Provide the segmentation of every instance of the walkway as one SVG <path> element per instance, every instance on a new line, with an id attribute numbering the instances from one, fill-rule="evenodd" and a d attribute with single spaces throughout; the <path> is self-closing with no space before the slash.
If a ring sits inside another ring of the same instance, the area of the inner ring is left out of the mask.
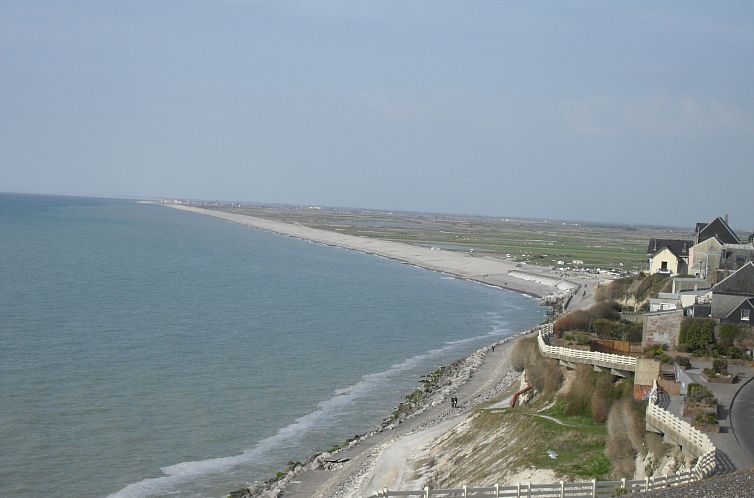
<path id="1" fill-rule="evenodd" d="M 745 386 L 746 382 L 751 380 L 754 369 L 735 365 L 729 366 L 729 371 L 738 373 L 740 381 L 735 384 L 727 384 L 707 383 L 703 376 L 703 369 L 711 366 L 711 362 L 692 358 L 693 368 L 686 371 L 693 381 L 708 388 L 718 400 L 718 416 L 721 429 L 721 433 L 706 433 L 717 449 L 718 457 L 718 468 L 716 473 L 723 474 L 739 469 L 754 468 L 754 398 L 754 381 Z M 684 401 L 683 395 L 673 396 L 665 395 L 667 399 L 662 401 L 666 409 L 681 419 L 691 422 L 691 418 L 682 416 Z M 730 409 L 733 402 L 733 417 L 731 417 Z M 736 396 L 740 389 L 740 394 Z"/>

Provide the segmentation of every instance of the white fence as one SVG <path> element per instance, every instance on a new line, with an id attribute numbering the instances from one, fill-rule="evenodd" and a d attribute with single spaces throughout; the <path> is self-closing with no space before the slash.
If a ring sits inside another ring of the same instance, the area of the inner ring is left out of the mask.
<path id="1" fill-rule="evenodd" d="M 563 347 L 547 345 L 546 338 L 553 334 L 552 324 L 547 324 L 542 327 L 539 332 L 537 338 L 540 351 L 544 356 L 574 363 L 591 364 L 606 368 L 611 368 L 619 370 L 636 371 L 637 359 L 630 356 L 619 355 L 590 351 L 586 351 Z"/>
<path id="2" fill-rule="evenodd" d="M 693 471 L 637 480 L 629 480 L 625 479 L 608 481 L 564 482 L 541 484 L 528 483 L 509 486 L 467 487 L 450 489 L 430 489 L 407 491 L 393 491 L 385 489 L 366 498 L 399 497 L 434 498 L 459 497 L 492 498 L 527 498 L 531 497 L 554 498 L 604 498 L 671 487 L 690 482 L 696 479 Z"/>
<path id="3" fill-rule="evenodd" d="M 510 486 L 468 487 L 449 489 L 430 489 L 407 491 L 395 491 L 384 489 L 365 498 L 400 497 L 435 498 L 458 497 L 493 498 L 604 498 L 639 492 L 656 490 L 687 483 L 708 477 L 716 468 L 716 449 L 709 437 L 658 405 L 657 384 L 655 380 L 650 395 L 646 413 L 647 421 L 654 427 L 680 442 L 685 449 L 698 458 L 694 468 L 690 471 L 661 476 L 650 477 L 642 480 L 617 480 L 607 481 L 565 482 L 542 484 L 527 483 Z M 544 338 L 552 334 L 552 323 L 542 327 L 537 335 L 540 350 L 544 356 L 570 361 L 626 370 L 635 370 L 637 358 L 577 350 L 547 345 Z"/>
<path id="4" fill-rule="evenodd" d="M 708 436 L 695 428 L 690 424 L 657 405 L 657 385 L 655 380 L 645 415 L 649 424 L 662 432 L 681 445 L 687 451 L 698 458 L 693 470 L 696 478 L 701 479 L 711 474 L 716 469 L 716 449 Z"/>

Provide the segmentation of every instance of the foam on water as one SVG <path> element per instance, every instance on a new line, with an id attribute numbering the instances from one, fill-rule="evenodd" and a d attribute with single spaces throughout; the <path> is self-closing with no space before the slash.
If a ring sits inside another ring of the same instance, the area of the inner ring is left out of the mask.
<path id="1" fill-rule="evenodd" d="M 452 277 L 317 244 L 301 244 L 299 240 L 157 206 L 113 200 L 6 198 L 0 193 L 0 246 L 6 278 L 0 280 L 0 315 L 3 319 L 3 346 L 0 350 L 0 397 L 3 401 L 0 496 L 141 496 L 162 495 L 197 497 L 222 495 L 251 481 L 267 478 L 292 458 L 302 459 L 352 435 L 375 427 L 418 383 L 420 376 L 505 336 L 538 323 L 542 313 L 531 300 Z"/>
<path id="2" fill-rule="evenodd" d="M 178 485 L 202 475 L 223 473 L 234 467 L 263 459 L 274 448 L 284 443 L 292 442 L 307 432 L 321 427 L 327 420 L 332 421 L 348 407 L 386 383 L 390 378 L 415 368 L 454 349 L 461 345 L 490 338 L 510 335 L 510 329 L 495 327 L 489 333 L 452 341 L 446 341 L 445 346 L 432 349 L 394 364 L 387 370 L 365 375 L 355 384 L 335 391 L 332 397 L 320 403 L 317 410 L 297 419 L 291 424 L 281 429 L 274 435 L 261 440 L 258 444 L 238 455 L 195 461 L 183 462 L 162 468 L 163 477 L 145 479 L 127 486 L 118 492 L 111 494 L 109 498 L 141 498 L 149 496 L 170 494 L 176 490 Z"/>

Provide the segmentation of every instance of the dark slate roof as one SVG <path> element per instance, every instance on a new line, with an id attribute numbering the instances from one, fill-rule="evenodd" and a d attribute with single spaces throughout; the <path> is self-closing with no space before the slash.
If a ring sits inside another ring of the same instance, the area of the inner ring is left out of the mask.
<path id="1" fill-rule="evenodd" d="M 714 286 L 712 290 L 715 293 L 746 295 L 754 296 L 754 262 L 749 262 L 734 273 L 724 279 Z"/>
<path id="2" fill-rule="evenodd" d="M 664 247 L 666 247 L 678 257 L 688 257 L 688 249 L 693 245 L 693 241 L 689 240 L 673 239 L 662 239 L 650 238 L 649 241 L 647 254 L 654 255 Z"/>
<path id="3" fill-rule="evenodd" d="M 700 223 L 697 223 L 697 243 L 703 242 L 703 241 L 713 237 L 717 238 L 722 244 L 736 244 L 740 243 L 739 238 L 722 218 L 718 217 L 699 230 Z"/>
<path id="4" fill-rule="evenodd" d="M 708 225 L 708 223 L 698 222 L 697 221 L 695 229 L 695 233 L 698 233 Z"/>
<path id="5" fill-rule="evenodd" d="M 741 303 L 733 310 L 729 314 L 729 315 L 725 317 L 720 321 L 727 322 L 739 322 L 741 315 L 741 309 L 748 309 L 754 311 L 754 298 L 750 298 L 748 299 L 743 299 Z"/>

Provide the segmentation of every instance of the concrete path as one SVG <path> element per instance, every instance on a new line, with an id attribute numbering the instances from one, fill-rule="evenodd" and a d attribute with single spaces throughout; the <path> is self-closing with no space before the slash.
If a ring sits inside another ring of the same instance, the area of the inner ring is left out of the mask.
<path id="1" fill-rule="evenodd" d="M 739 382 L 732 384 L 707 383 L 703 376 L 703 369 L 711 366 L 711 361 L 692 359 L 693 368 L 686 371 L 693 381 L 708 388 L 718 400 L 718 416 L 721 433 L 706 433 L 718 450 L 718 474 L 754 467 L 754 382 L 750 382 L 754 377 L 754 369 L 730 364 L 729 371 L 739 374 Z M 690 422 L 690 417 L 682 417 L 684 396 L 669 396 L 667 409 L 680 418 Z"/>

